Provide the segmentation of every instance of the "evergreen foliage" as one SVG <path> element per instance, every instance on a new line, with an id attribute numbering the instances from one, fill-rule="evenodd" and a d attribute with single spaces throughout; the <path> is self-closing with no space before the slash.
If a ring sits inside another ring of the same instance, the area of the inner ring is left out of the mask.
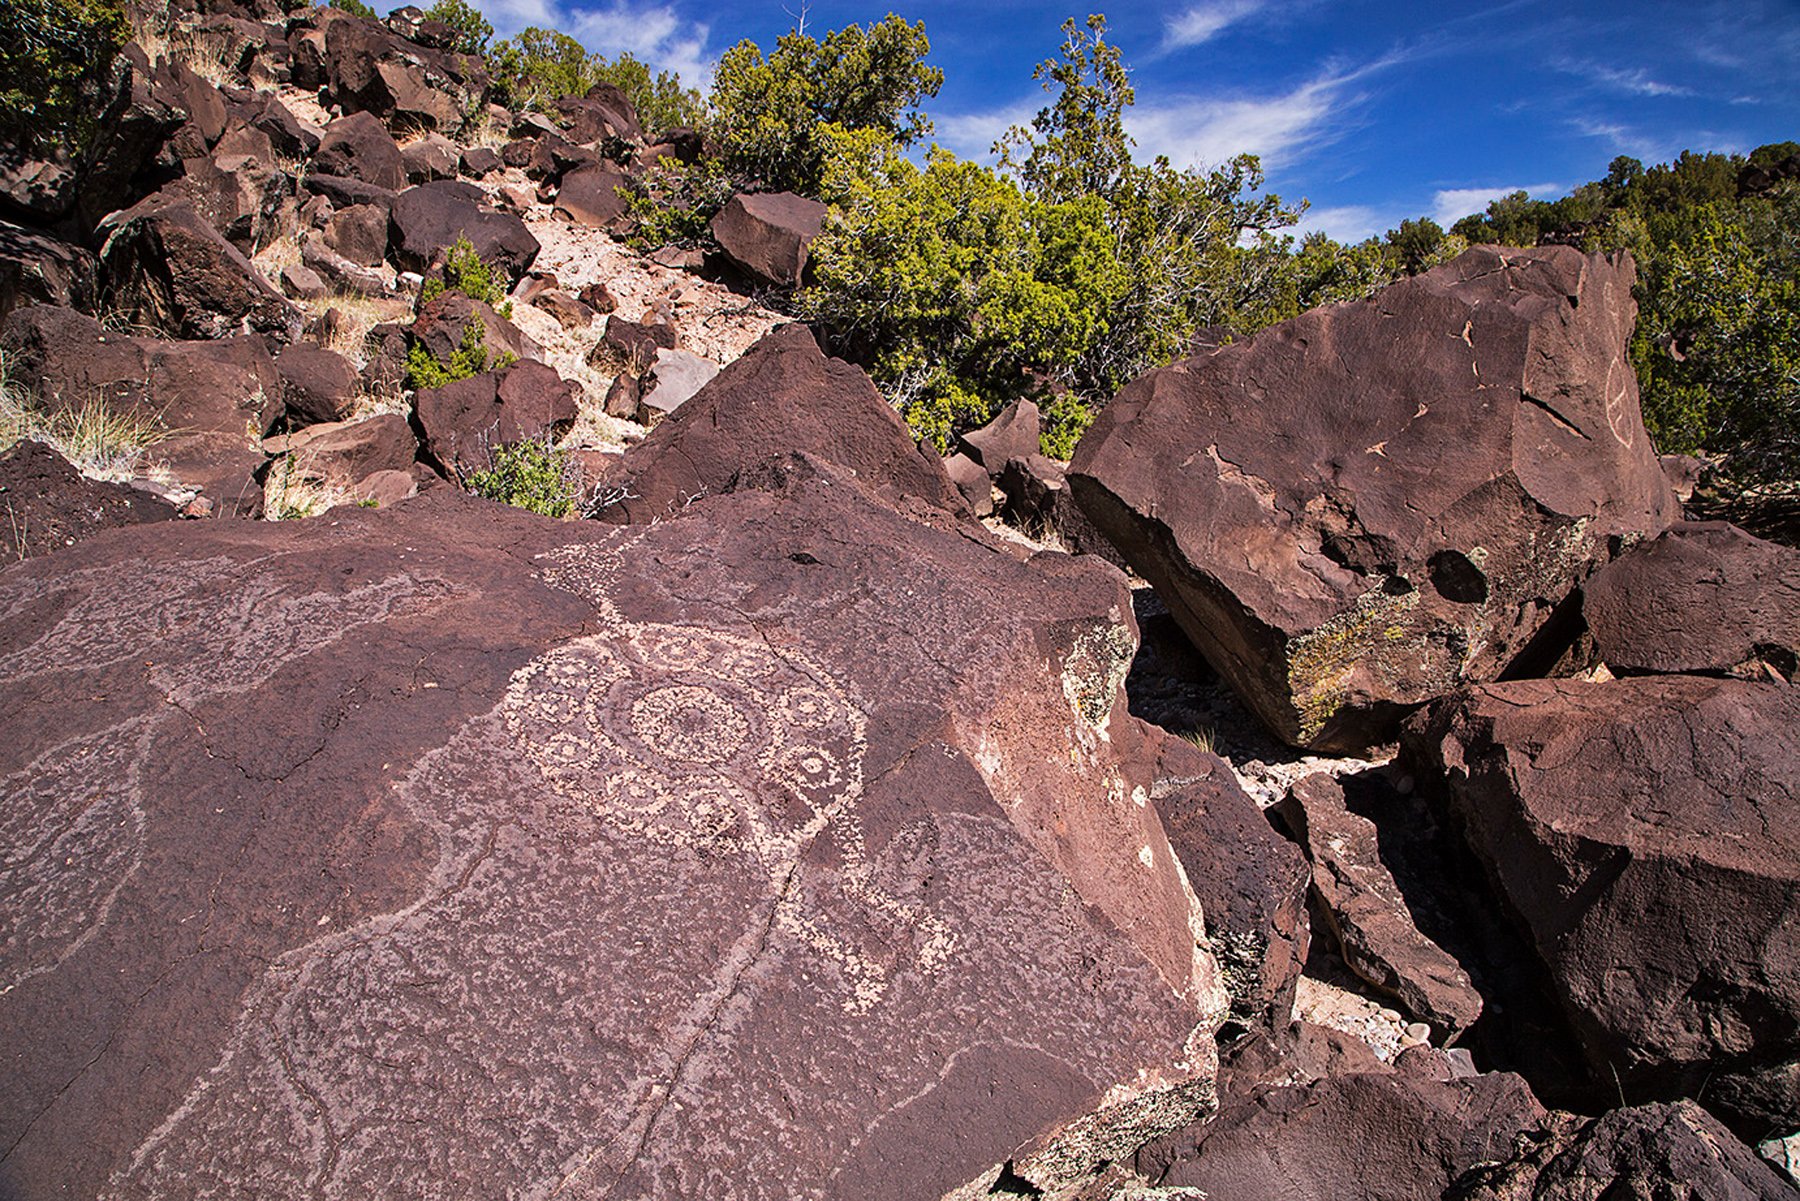
<path id="1" fill-rule="evenodd" d="M 466 490 L 480 496 L 553 518 L 564 518 L 574 511 L 579 495 L 579 487 L 568 467 L 566 454 L 543 441 L 533 439 L 496 449 L 490 469 L 471 474 L 463 482 Z"/>
<path id="2" fill-rule="evenodd" d="M 442 21 L 458 35 L 454 47 L 457 52 L 474 55 L 483 54 L 495 30 L 479 11 L 463 0 L 438 0 L 426 13 L 426 18 Z"/>
<path id="3" fill-rule="evenodd" d="M 363 19 L 372 20 L 379 19 L 376 11 L 362 0 L 329 0 L 329 6 Z"/>
<path id="4" fill-rule="evenodd" d="M 13 141 L 27 148 L 73 143 L 78 148 L 90 142 L 116 55 L 131 35 L 122 0 L 7 0 L 0 4 L 0 141 Z"/>

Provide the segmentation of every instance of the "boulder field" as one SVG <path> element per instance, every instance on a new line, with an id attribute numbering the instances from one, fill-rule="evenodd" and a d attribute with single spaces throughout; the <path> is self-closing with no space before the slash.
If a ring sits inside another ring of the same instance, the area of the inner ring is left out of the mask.
<path id="1" fill-rule="evenodd" d="M 1643 427 L 1630 366 L 1633 263 L 1565 248 L 1482 248 L 1379 292 L 1221 345 L 1215 330 L 1114 398 L 1067 465 L 1045 457 L 1039 405 L 1022 399 L 941 456 L 917 442 L 868 376 L 756 302 L 802 283 L 824 206 L 789 193 L 732 197 L 710 227 L 716 251 L 624 252 L 646 171 L 708 152 L 701 130 L 650 131 L 612 84 L 511 111 L 451 28 L 408 5 L 380 21 L 260 0 L 209 0 L 170 31 L 221 71 L 127 46 L 83 158 L 0 149 L 0 345 L 12 444 L 0 466 L 0 1198 L 403 1197 L 1506 1201 L 1795 1201 L 1800 1122 L 1800 553 L 1721 522 L 1689 523 Z M 558 521 L 463 493 L 504 447 L 561 441 L 578 520 Z M 142 432 L 137 459 L 91 431 Z"/>

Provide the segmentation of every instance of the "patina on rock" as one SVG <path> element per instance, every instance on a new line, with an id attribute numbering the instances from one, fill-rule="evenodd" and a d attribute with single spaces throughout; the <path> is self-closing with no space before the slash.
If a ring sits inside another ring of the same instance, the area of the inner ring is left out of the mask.
<path id="1" fill-rule="evenodd" d="M 1680 514 L 1641 421 L 1636 380 L 1625 353 L 1635 314 L 1632 262 L 1555 246 L 1524 251 L 1482 247 L 1357 303 L 1315 310 L 1235 344 L 1153 371 L 1125 388 L 1082 440 L 1069 473 L 1076 500 L 1164 599 L 1184 630 L 1274 733 L 1297 746 L 1352 751 L 1389 738 L 1407 711 L 1462 684 L 1495 679 L 1529 649 L 1554 609 L 1625 540 L 1658 533 Z"/>
<path id="2" fill-rule="evenodd" d="M 346 510 L 312 523 L 185 523 L 115 532 L 0 574 L 0 947 L 0 1144 L 7 1187 L 23 1196 L 176 1197 L 249 1189 L 266 1195 L 919 1198 L 987 1188 L 1004 1170 L 1053 1188 L 1209 1111 L 1224 997 L 1196 903 L 1150 805 L 1156 735 L 1127 715 L 1120 685 L 1136 641 L 1125 582 L 1106 564 L 1049 554 L 1023 562 L 971 537 L 921 526 L 867 499 L 851 474 L 806 458 L 753 473 L 771 489 L 705 497 L 677 519 L 629 528 L 548 521 L 440 489 L 388 511 Z"/>

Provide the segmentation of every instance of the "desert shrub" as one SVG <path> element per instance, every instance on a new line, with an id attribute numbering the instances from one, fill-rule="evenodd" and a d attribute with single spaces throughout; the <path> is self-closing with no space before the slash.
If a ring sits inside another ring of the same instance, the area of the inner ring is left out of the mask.
<path id="1" fill-rule="evenodd" d="M 91 138 L 117 52 L 132 35 L 122 0 L 8 0 L 0 6 L 0 138 L 28 146 L 65 144 L 86 145 Z"/>
<path id="2" fill-rule="evenodd" d="M 464 326 L 459 346 L 452 351 L 449 362 L 440 361 L 417 339 L 409 346 L 406 361 L 405 386 L 410 389 L 436 388 L 491 370 L 502 370 L 517 359 L 510 351 L 491 356 L 485 341 L 485 325 L 478 316 L 472 316 Z"/>
<path id="3" fill-rule="evenodd" d="M 376 11 L 362 0 L 329 0 L 330 7 L 349 13 L 354 16 L 370 20 L 379 19 Z"/>
<path id="4" fill-rule="evenodd" d="M 470 474 L 463 482 L 465 489 L 477 495 L 553 518 L 564 518 L 574 511 L 579 497 L 579 485 L 569 467 L 566 454 L 543 441 L 532 439 L 495 450 L 491 468 Z"/>
<path id="5" fill-rule="evenodd" d="M 495 30 L 479 11 L 463 0 L 438 0 L 426 13 L 426 17 L 441 21 L 456 33 L 455 51 L 466 54 L 483 54 Z"/>
<path id="6" fill-rule="evenodd" d="M 936 149 L 921 168 L 900 155 L 881 134 L 834 134 L 825 190 L 833 209 L 812 249 L 814 280 L 801 294 L 802 310 L 827 331 L 834 346 L 868 367 L 916 432 L 946 447 L 951 433 L 988 421 L 1008 400 L 1037 391 L 1045 375 L 1071 363 L 1104 331 L 1104 314 L 1124 284 L 1096 197 L 1054 204 L 1031 200 L 1009 178 Z"/>
<path id="7" fill-rule="evenodd" d="M 707 243 L 710 239 L 709 224 L 738 189 L 717 158 L 704 158 L 690 165 L 665 157 L 647 172 L 631 182 L 629 197 L 634 225 L 629 240 L 639 250 L 646 251 L 667 245 L 690 247 Z"/>
<path id="8" fill-rule="evenodd" d="M 459 236 L 449 249 L 441 273 L 425 280 L 420 293 L 421 306 L 449 292 L 459 292 L 470 299 L 493 306 L 504 317 L 511 317 L 511 303 L 506 296 L 506 277 L 503 271 L 481 259 L 467 236 Z"/>
<path id="9" fill-rule="evenodd" d="M 783 36 L 767 58 L 753 41 L 742 41 L 725 52 L 716 71 L 711 96 L 712 127 L 723 148 L 727 169 L 766 190 L 820 195 L 831 133 L 872 131 L 905 148 L 931 132 L 931 123 L 917 107 L 921 100 L 936 95 L 944 79 L 941 70 L 923 64 L 929 49 L 923 23 L 911 24 L 894 14 L 866 28 L 852 24 L 819 40 L 796 30 Z"/>

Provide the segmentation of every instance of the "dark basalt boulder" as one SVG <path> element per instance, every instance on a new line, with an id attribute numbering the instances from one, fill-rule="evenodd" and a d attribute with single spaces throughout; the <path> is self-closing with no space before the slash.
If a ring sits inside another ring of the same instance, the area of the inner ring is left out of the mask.
<path id="1" fill-rule="evenodd" d="M 144 492 L 124 485 L 87 480 L 56 451 L 44 443 L 25 439 L 0 455 L 0 506 L 8 517 L 0 526 L 0 562 L 10 564 L 75 545 L 106 529 L 175 519 L 174 507 Z"/>
<path id="2" fill-rule="evenodd" d="M 118 86 L 96 123 L 96 140 L 82 160 L 78 185 L 63 197 L 57 216 L 72 202 L 76 221 L 83 230 L 91 230 L 109 213 L 130 207 L 164 181 L 146 182 L 144 178 L 167 143 L 188 120 L 180 89 L 158 82 L 145 55 L 135 43 L 128 43 L 116 60 L 115 76 Z"/>
<path id="3" fill-rule="evenodd" d="M 1632 263 L 1557 246 L 1521 251 L 1484 246 L 1360 302 L 1318 309 L 1239 342 L 1149 373 L 1124 389 L 1083 438 L 1069 471 L 1076 498 L 1111 542 L 1158 589 L 1188 635 L 1272 731 L 1294 745 L 1352 751 L 1389 738 L 1408 711 L 1467 682 L 1491 680 L 1531 653 L 1552 612 L 1627 538 L 1657 534 L 1680 514 L 1639 415 L 1636 379 L 1625 353 L 1635 314 Z"/>
<path id="4" fill-rule="evenodd" d="M 1790 915 L 1800 906 L 1800 691 L 1788 685 L 1688 676 L 1656 676 L 1606 682 L 1530 681 L 1488 685 L 1442 702 L 1409 722 L 1402 753 L 1419 779 L 1446 794 L 1509 912 L 1536 947 L 1590 1064 L 1593 1097 L 1695 1098 L 1747 1136 L 1800 1127 L 1800 947 Z"/>
<path id="5" fill-rule="evenodd" d="M 1680 1198 L 1684 1201 L 1800 1201 L 1800 1192 L 1699 1106 L 1683 1101 L 1621 1108 L 1592 1120 L 1563 1115 L 1547 1130 L 1532 1133 L 1505 1162 L 1473 1168 L 1444 1195 L 1444 1201 L 1610 1201 L 1643 1198 Z"/>
<path id="6" fill-rule="evenodd" d="M 602 511 L 602 519 L 626 524 L 650 521 L 685 509 L 697 497 L 724 491 L 739 472 L 767 457 L 797 449 L 854 473 L 858 485 L 887 504 L 909 511 L 924 509 L 968 518 L 968 508 L 938 462 L 922 456 L 904 424 L 858 367 L 824 355 L 806 327 L 796 324 L 778 328 L 760 340 L 626 453 L 617 473 L 628 484 L 630 497 Z"/>
<path id="7" fill-rule="evenodd" d="M 1726 522 L 1679 523 L 1656 538 L 1636 545 L 1590 580 L 1584 590 L 1583 613 L 1603 661 L 1617 674 L 1678 673 L 1728 673 L 1793 681 L 1800 649 L 1800 551 L 1759 539 Z"/>
<path id="8" fill-rule="evenodd" d="M 319 171 L 332 176 L 355 179 L 396 192 L 408 185 L 407 173 L 399 146 L 382 121 L 368 112 L 353 112 L 326 125 L 323 139 L 314 157 L 314 165 Z"/>
<path id="9" fill-rule="evenodd" d="M 581 145 L 597 146 L 610 140 L 637 141 L 643 137 L 643 130 L 634 105 L 618 86 L 610 83 L 597 83 L 581 98 L 569 97 L 559 99 L 554 105 L 558 125 L 570 141 Z"/>
<path id="10" fill-rule="evenodd" d="M 457 178 L 460 152 L 456 144 L 440 134 L 431 133 L 409 144 L 400 151 L 407 181 L 413 183 L 421 183 Z"/>
<path id="11" fill-rule="evenodd" d="M 1010 403 L 987 425 L 963 434 L 961 440 L 967 454 L 987 469 L 996 480 L 1011 459 L 1025 459 L 1040 453 L 1041 415 L 1038 406 L 1029 399 Z"/>
<path id="12" fill-rule="evenodd" d="M 1231 1020 L 1240 1030 L 1284 1028 L 1291 1020 L 1297 983 L 1308 952 L 1307 863 L 1297 847 L 1276 832 L 1221 759 L 1171 736 L 1163 746 L 1159 779 L 1151 795 L 1173 848 L 1202 905 L 1208 940 L 1219 963 L 1231 1005 Z"/>
<path id="13" fill-rule="evenodd" d="M 256 440 L 271 429 L 283 410 L 280 378 L 260 336 L 245 336 L 207 341 L 177 342 L 115 334 L 86 316 L 64 309 L 35 306 L 12 313 L 0 329 L 0 349 L 5 350 L 12 379 L 51 414 L 95 405 L 134 412 L 168 434 L 150 448 L 150 458 L 183 486 L 199 490 L 215 502 L 215 511 L 251 514 L 260 509 L 260 491 L 252 478 L 263 462 Z"/>
<path id="14" fill-rule="evenodd" d="M 263 145 L 257 154 L 216 153 L 210 157 L 187 160 L 185 174 L 130 211 L 141 212 L 150 204 L 185 202 L 246 257 L 256 253 L 276 237 L 295 191 L 292 177 L 273 164 L 265 137 L 254 135 Z M 111 229 L 116 219 L 110 217 L 100 226 L 103 234 Z"/>
<path id="15" fill-rule="evenodd" d="M 1035 536 L 1058 543 L 1072 553 L 1096 554 L 1129 571 L 1130 565 L 1076 502 L 1064 465 L 1034 451 L 1026 456 L 1008 459 L 990 474 L 1004 495 L 1006 519 Z"/>
<path id="16" fill-rule="evenodd" d="M 420 128 L 453 134 L 462 128 L 466 114 L 477 110 L 486 93 L 488 78 L 482 58 L 430 49 L 399 36 L 375 22 L 351 17 L 334 18 L 324 28 L 323 69 L 330 98 L 347 112 L 366 111 L 396 129 Z M 296 62 L 311 56 L 294 47 Z M 301 67 L 302 75 L 310 74 L 310 64 Z"/>
<path id="17" fill-rule="evenodd" d="M 565 175 L 556 193 L 555 210 L 580 224 L 608 230 L 624 229 L 631 219 L 630 203 L 618 191 L 630 182 L 623 173 L 606 166 L 593 166 Z"/>
<path id="18" fill-rule="evenodd" d="M 523 276 L 540 251 L 540 244 L 517 215 L 484 209 L 485 193 L 477 186 L 461 181 L 439 181 L 406 189 L 394 198 L 391 208 L 390 250 L 395 264 L 404 270 L 426 274 L 461 236 L 469 240 L 482 261 L 505 272 L 509 288 Z"/>
<path id="19" fill-rule="evenodd" d="M 1445 1189 L 1471 1168 L 1510 1155 L 1517 1137 L 1538 1131 L 1548 1116 L 1520 1077 L 1504 1072 L 1456 1078 L 1439 1052 L 1403 1056 L 1399 1069 L 1332 1075 L 1298 1083 L 1268 1085 L 1228 1103 L 1214 1120 L 1153 1144 L 1138 1155 L 1138 1167 L 1160 1188 L 1198 1190 L 1202 1196 L 1239 1201 L 1439 1201 Z"/>
<path id="20" fill-rule="evenodd" d="M 0 574 L 0 816 L 8 835 L 0 891 L 9 951 L 0 961 L 0 1133 L 13 1192 L 135 1199 L 228 1191 L 456 1194 L 671 1198 L 738 1193 L 906 1201 L 1009 1180 L 1052 1191 L 1209 1111 L 1222 997 L 1194 904 L 1152 811 L 1127 799 L 1152 781 L 1117 685 L 1131 652 L 1127 590 L 1111 567 L 1052 555 L 1030 561 L 902 519 L 820 464 L 782 490 L 709 497 L 677 520 L 631 529 L 546 519 L 439 488 L 383 512 L 348 508 L 306 523 L 195 522 L 112 534 Z"/>
<path id="21" fill-rule="evenodd" d="M 397 193 L 393 190 L 358 180 L 318 173 L 308 173 L 301 182 L 309 193 L 329 201 L 334 209 L 343 209 L 359 205 L 375 205 L 385 213 L 391 213 Z"/>
<path id="22" fill-rule="evenodd" d="M 359 204 L 337 209 L 327 220 L 322 233 L 326 246 L 351 263 L 366 267 L 378 267 L 386 260 L 389 233 L 389 215 L 386 208 L 377 204 Z"/>
<path id="23" fill-rule="evenodd" d="M 312 155 L 322 143 L 321 135 L 301 124 L 283 102 L 271 92 L 250 89 L 233 89 L 226 92 L 232 120 L 256 129 L 268 137 L 275 152 L 281 155 L 296 159 Z"/>
<path id="24" fill-rule="evenodd" d="M 109 232 L 99 258 L 106 302 L 124 319 L 172 338 L 195 339 L 221 338 L 252 331 L 284 343 L 298 336 L 304 319 L 299 311 L 270 286 L 253 265 L 185 200 L 152 196 L 137 207 L 108 219 Z"/>
<path id="25" fill-rule="evenodd" d="M 461 174 L 480 179 L 502 169 L 503 163 L 497 151 L 487 146 L 475 146 L 463 150 L 460 157 Z"/>
<path id="26" fill-rule="evenodd" d="M 1383 993 L 1392 997 L 1416 1020 L 1429 1023 L 1439 1038 L 1456 1035 L 1473 1025 L 1483 1011 L 1483 1001 L 1461 962 L 1421 931 L 1410 910 L 1408 900 L 1384 859 L 1380 828 L 1373 819 L 1350 808 L 1342 785 L 1329 774 L 1316 773 L 1297 782 L 1277 808 L 1284 824 L 1304 849 L 1310 868 L 1311 892 L 1347 967 Z"/>
<path id="27" fill-rule="evenodd" d="M 14 310 L 34 303 L 92 310 L 97 293 L 95 257 L 85 249 L 42 232 L 0 221 L 0 320 Z"/>
<path id="28" fill-rule="evenodd" d="M 554 439 L 572 427 L 578 413 L 571 385 L 542 363 L 524 361 L 503 370 L 487 372 L 433 389 L 420 389 L 414 400 L 414 418 L 426 454 L 455 479 L 492 467 L 494 451 L 528 440 Z"/>
<path id="29" fill-rule="evenodd" d="M 285 348 L 275 359 L 276 369 L 281 379 L 286 416 L 290 424 L 295 427 L 342 421 L 350 415 L 361 389 L 360 373 L 353 363 L 338 353 L 310 343 L 298 342 Z"/>
<path id="30" fill-rule="evenodd" d="M 471 326 L 478 325 L 491 361 L 510 354 L 515 360 L 542 360 L 542 351 L 538 344 L 486 303 L 473 300 L 461 292 L 445 292 L 422 306 L 410 330 L 413 343 L 424 347 L 439 363 L 450 363 L 454 353 L 464 344 Z"/>
<path id="31" fill-rule="evenodd" d="M 711 222 L 709 229 L 730 261 L 757 280 L 780 287 L 797 285 L 807 262 L 810 243 L 818 236 L 827 210 L 825 204 L 789 193 L 735 195 Z"/>
<path id="32" fill-rule="evenodd" d="M 966 455 L 959 453 L 945 457 L 942 461 L 946 472 L 970 507 L 976 517 L 990 516 L 995 510 L 992 481 L 982 466 Z"/>
<path id="33" fill-rule="evenodd" d="M 303 477 L 346 488 L 380 473 L 408 473 L 413 466 L 420 446 L 405 417 L 389 413 L 356 422 L 333 422 L 309 426 L 291 435 L 265 439 L 264 450 L 266 454 L 291 456 L 291 470 Z"/>

